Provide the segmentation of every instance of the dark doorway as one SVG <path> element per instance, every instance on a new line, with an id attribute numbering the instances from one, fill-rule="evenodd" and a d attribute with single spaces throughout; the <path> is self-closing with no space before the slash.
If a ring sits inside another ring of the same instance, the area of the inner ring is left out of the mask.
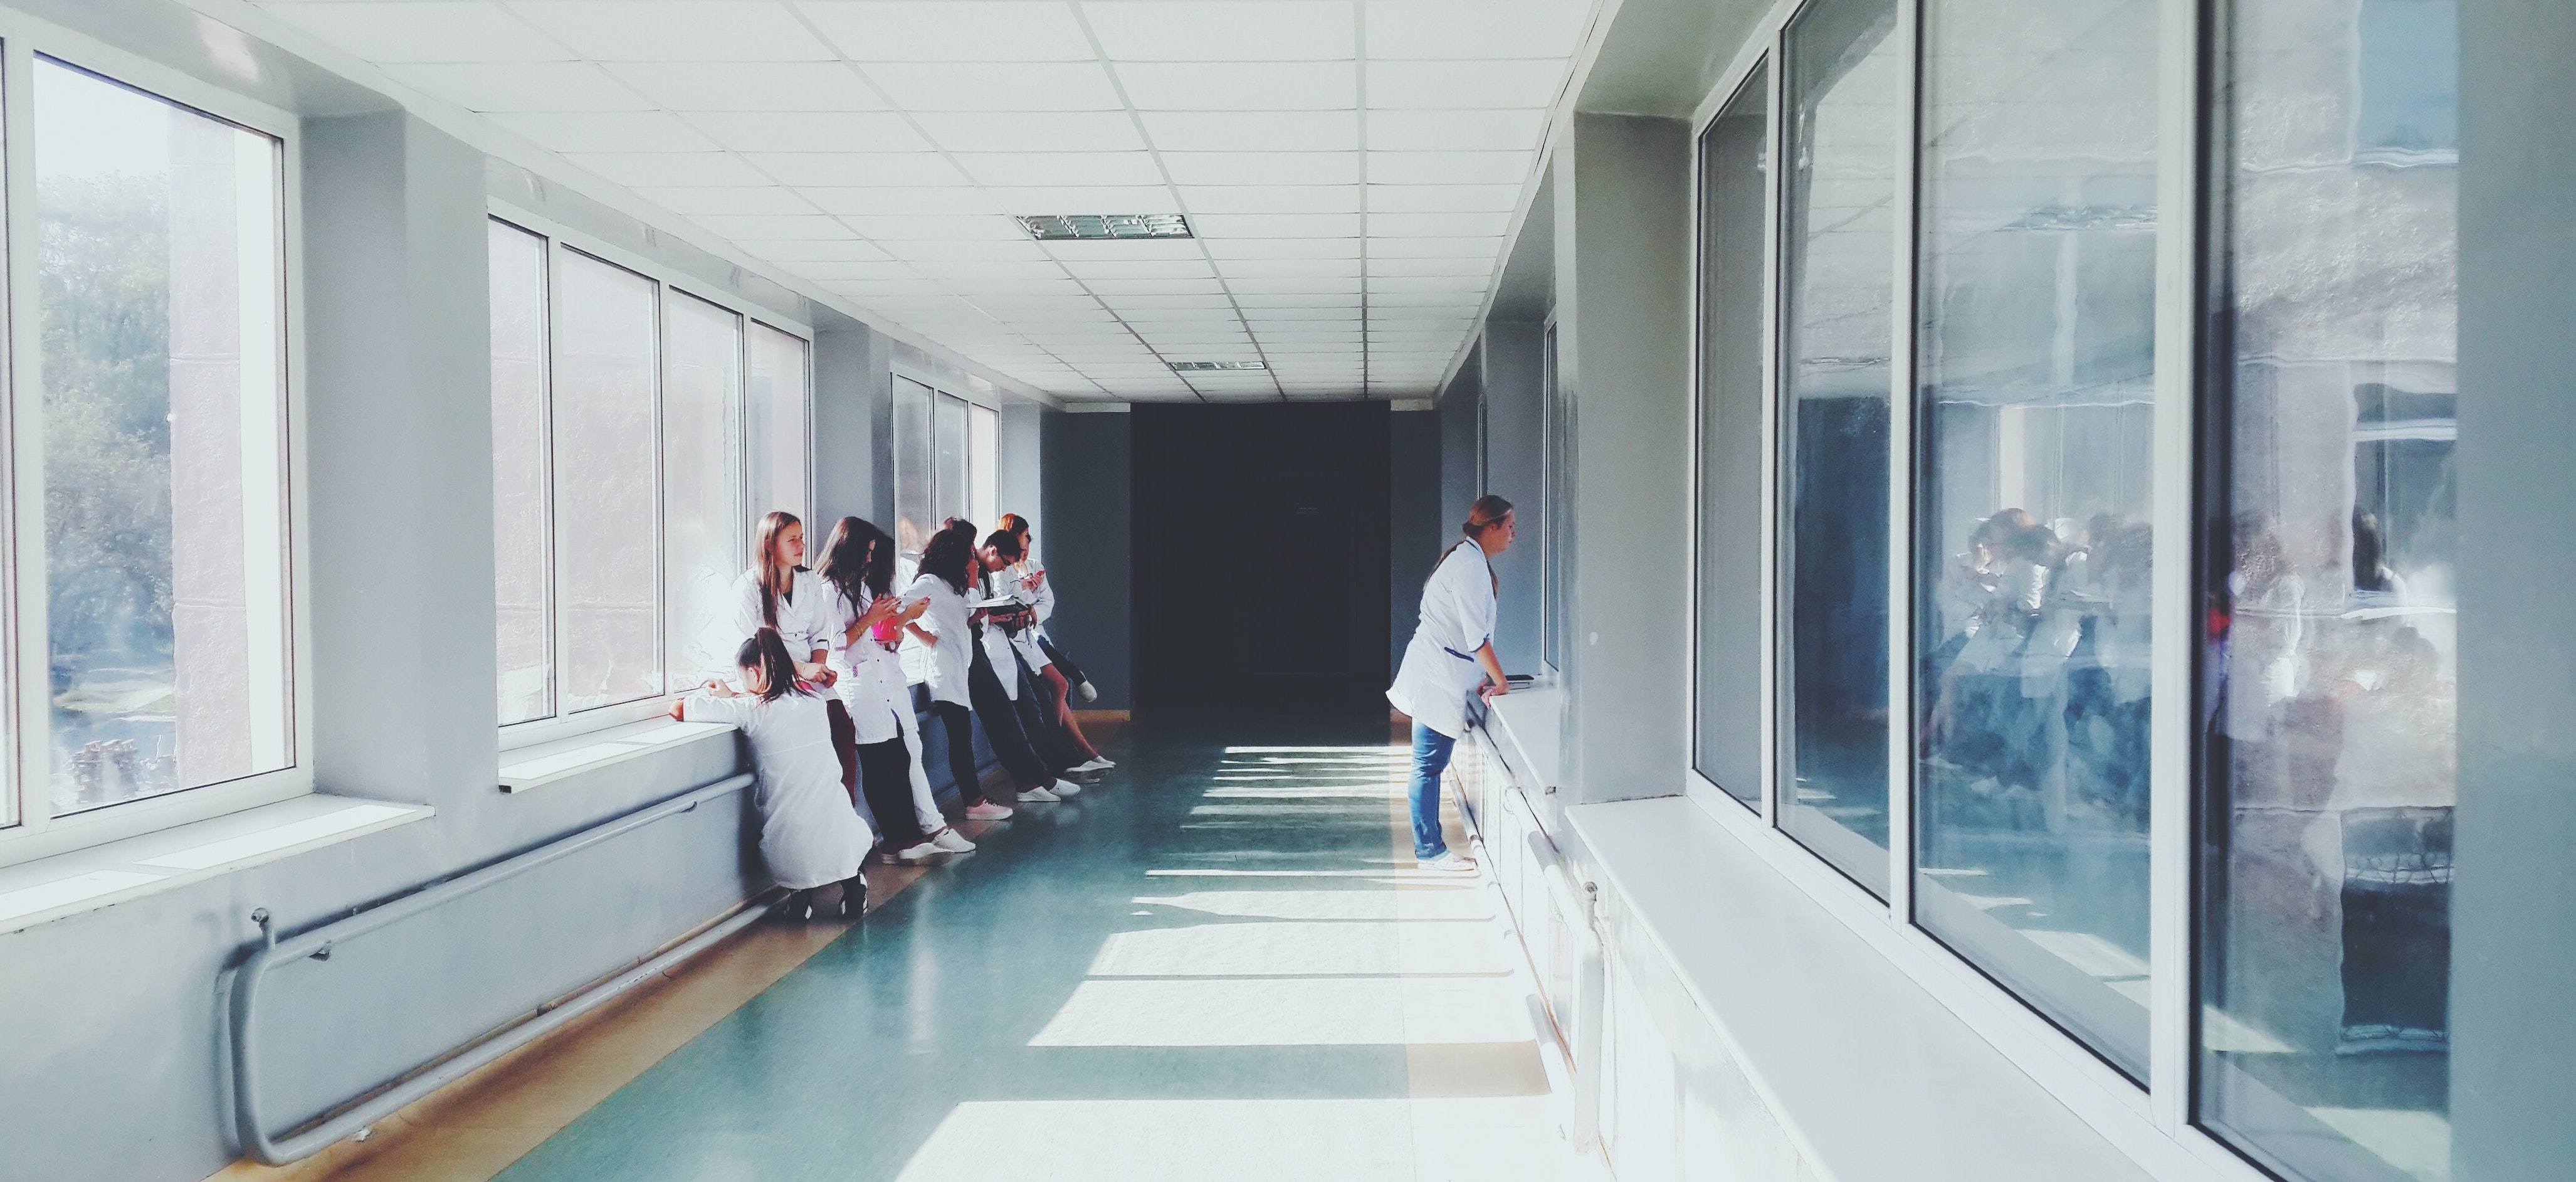
<path id="1" fill-rule="evenodd" d="M 1383 717 L 1388 645 L 1389 411 L 1383 402 L 1318 405 L 1137 406 L 1133 413 L 1134 594 L 1137 707 L 1158 714 L 1292 713 Z"/>

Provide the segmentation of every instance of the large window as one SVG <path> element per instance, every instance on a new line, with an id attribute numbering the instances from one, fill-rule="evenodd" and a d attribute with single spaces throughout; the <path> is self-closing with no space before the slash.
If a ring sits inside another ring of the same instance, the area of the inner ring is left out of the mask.
<path id="1" fill-rule="evenodd" d="M 1779 544 L 1782 598 L 1791 606 L 1778 642 L 1784 667 L 1781 816 L 1786 829 L 1857 881 L 1884 897 L 1888 883 L 1889 756 L 1888 599 L 1890 423 L 1898 153 L 1907 138 L 1908 48 L 1899 43 L 1895 0 L 1820 0 L 1795 17 L 1784 34 L 1786 185 L 1782 206 L 1783 527 Z"/>
<path id="2" fill-rule="evenodd" d="M 505 725 L 584 714 L 608 722 L 641 715 L 607 709 L 652 701 L 724 670 L 740 638 L 728 636 L 729 586 L 746 564 L 751 522 L 769 509 L 807 510 L 808 352 L 805 340 L 654 276 L 495 218 L 489 225 L 500 722 Z"/>
<path id="3" fill-rule="evenodd" d="M 1759 553 L 1764 529 L 1757 507 L 1763 503 L 1765 401 L 1764 266 L 1768 184 L 1769 70 L 1758 67 L 1701 136 L 1699 445 L 1702 458 L 1698 487 L 1696 597 L 1697 641 L 1694 767 L 1737 800 L 1757 805 L 1762 796 L 1762 694 L 1746 674 L 1761 669 L 1764 638 L 1762 564 L 1745 558 Z"/>
<path id="4" fill-rule="evenodd" d="M 34 262 L 40 334 L 45 681 L 22 689 L 46 694 L 46 785 L 27 807 L 53 817 L 283 769 L 295 762 L 289 605 L 284 270 L 280 141 L 55 61 L 38 58 L 33 79 L 36 242 L 15 253 Z"/>
<path id="5" fill-rule="evenodd" d="M 1915 544 L 1915 917 L 1925 927 L 2135 1078 L 2148 1065 L 2151 508 L 2154 375 L 2157 5 L 2154 0 L 2061 0 L 2043 7 L 1935 0 L 1923 8 L 1922 141 L 1919 158 Z"/>
<path id="6" fill-rule="evenodd" d="M 1000 412 L 903 375 L 893 379 L 895 534 L 901 554 L 916 557 L 945 520 L 962 517 L 989 533 L 1001 512 L 998 469 Z"/>
<path id="7" fill-rule="evenodd" d="M 966 516 L 988 531 L 996 527 L 1000 511 L 998 458 L 1000 418 L 999 411 L 974 404 L 968 410 L 967 433 L 968 500 Z"/>
<path id="8" fill-rule="evenodd" d="M 2456 6 L 2446 0 L 2363 0 L 2355 6 L 2232 6 L 2215 191 L 2212 313 L 2225 325 L 2205 417 L 2206 618 L 2200 936 L 2199 1119 L 2263 1164 L 2290 1177 L 2377 1180 L 2449 1178 L 2450 901 L 2456 792 L 2456 282 Z"/>
<path id="9" fill-rule="evenodd" d="M 896 536 L 899 552 L 917 557 L 940 526 L 934 502 L 934 482 L 932 407 L 937 395 L 929 386 L 899 375 L 893 379 L 892 402 Z"/>

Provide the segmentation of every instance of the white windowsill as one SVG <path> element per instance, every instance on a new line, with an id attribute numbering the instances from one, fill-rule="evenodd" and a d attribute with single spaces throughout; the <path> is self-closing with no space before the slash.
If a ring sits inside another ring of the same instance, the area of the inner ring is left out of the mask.
<path id="1" fill-rule="evenodd" d="M 0 935 L 271 862 L 435 815 L 430 807 L 322 794 L 309 795 L 0 869 Z"/>
<path id="2" fill-rule="evenodd" d="M 1561 736 L 1560 716 L 1565 704 L 1565 691 L 1547 680 L 1491 700 L 1485 730 L 1495 741 L 1503 760 L 1535 790 L 1551 789 L 1560 784 L 1559 744 Z"/>
<path id="3" fill-rule="evenodd" d="M 660 717 L 506 751 L 500 768 L 499 787 L 503 793 L 521 793 L 604 767 L 709 736 L 734 732 L 730 724 L 685 722 Z"/>
<path id="4" fill-rule="evenodd" d="M 1825 1178 L 1904 1178 L 1928 1182 L 2107 1182 L 2148 1179 L 2150 1174 L 1849 927 L 1687 797 L 1576 806 L 1567 812 L 1616 902 L 1669 966 L 1689 1002 L 1706 1018 L 1795 1144 Z"/>

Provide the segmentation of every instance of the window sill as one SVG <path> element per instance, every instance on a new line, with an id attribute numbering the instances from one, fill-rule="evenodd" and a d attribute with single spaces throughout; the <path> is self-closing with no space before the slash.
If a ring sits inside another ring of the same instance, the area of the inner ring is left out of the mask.
<path id="1" fill-rule="evenodd" d="M 682 722 L 663 717 L 605 729 L 575 737 L 509 750 L 500 768 L 500 792 L 511 794 L 522 793 L 598 769 L 709 736 L 732 733 L 735 728 L 727 724 Z"/>
<path id="2" fill-rule="evenodd" d="M 1552 792 L 1561 784 L 1559 750 L 1561 734 L 1560 718 L 1565 702 L 1565 691 L 1552 684 L 1540 683 L 1491 700 L 1483 726 L 1504 762 L 1533 790 Z"/>
<path id="3" fill-rule="evenodd" d="M 1852 929 L 1694 802 L 1680 796 L 1572 807 L 1566 814 L 1603 878 L 1620 928 L 1642 936 L 1646 949 L 1667 963 L 1687 1007 L 1703 1014 L 1798 1149 L 1825 1177 L 2018 1182 L 2147 1179 L 2150 1173 Z"/>
<path id="4" fill-rule="evenodd" d="M 0 869 L 0 935 L 184 886 L 356 838 L 435 815 L 429 807 L 322 794 L 309 795 Z"/>

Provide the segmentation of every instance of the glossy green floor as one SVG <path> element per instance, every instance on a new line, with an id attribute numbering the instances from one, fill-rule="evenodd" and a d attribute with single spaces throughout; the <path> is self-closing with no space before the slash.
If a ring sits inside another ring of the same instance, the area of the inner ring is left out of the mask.
<path id="1" fill-rule="evenodd" d="M 1510 945 L 1481 882 L 1414 871 L 1401 825 L 1403 757 L 1376 729 L 1272 732 L 1256 740 L 1139 728 L 1112 747 L 1122 766 L 1075 801 L 1026 808 L 971 856 L 932 873 L 765 993 L 621 1090 L 503 1173 L 507 1182 L 945 1179 L 1275 1179 L 1560 1177 L 1559 1145 Z"/>

